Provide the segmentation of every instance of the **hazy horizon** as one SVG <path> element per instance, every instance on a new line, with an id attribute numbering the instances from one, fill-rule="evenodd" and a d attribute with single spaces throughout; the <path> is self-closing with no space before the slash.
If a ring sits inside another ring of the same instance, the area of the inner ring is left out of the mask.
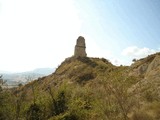
<path id="1" fill-rule="evenodd" d="M 10 71 L 0 70 L 0 74 L 14 74 L 28 72 L 33 72 L 39 70 L 53 70 L 53 73 L 56 68 L 36 68 L 34 69 L 33 69 L 26 71 Z"/>

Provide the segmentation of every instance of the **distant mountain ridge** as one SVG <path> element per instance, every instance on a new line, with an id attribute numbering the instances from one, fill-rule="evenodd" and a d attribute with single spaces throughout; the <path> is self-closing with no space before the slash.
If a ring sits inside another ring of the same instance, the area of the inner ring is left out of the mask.
<path id="1" fill-rule="evenodd" d="M 54 72 L 55 70 L 55 68 L 39 68 L 35 69 L 33 71 L 29 71 L 17 73 L 13 73 L 6 71 L 0 71 L 0 75 L 3 75 L 3 79 L 7 81 L 8 84 L 13 84 L 18 82 L 22 82 L 22 83 L 27 81 L 27 77 L 30 77 L 32 79 L 37 79 L 37 78 L 45 76 L 50 74 Z"/>
<path id="2" fill-rule="evenodd" d="M 35 69 L 32 71 L 31 72 L 39 74 L 48 75 L 54 72 L 55 70 L 55 68 L 38 68 L 36 69 Z"/>

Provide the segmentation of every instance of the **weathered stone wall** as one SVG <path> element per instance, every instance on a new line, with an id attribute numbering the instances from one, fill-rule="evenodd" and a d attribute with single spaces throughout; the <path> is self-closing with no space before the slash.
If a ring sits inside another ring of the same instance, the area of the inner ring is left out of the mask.
<path id="1" fill-rule="evenodd" d="M 87 56 L 86 52 L 85 48 L 86 49 L 85 41 L 84 37 L 80 36 L 79 38 L 78 36 L 77 42 L 75 47 L 74 56 L 77 57 L 86 57 Z"/>

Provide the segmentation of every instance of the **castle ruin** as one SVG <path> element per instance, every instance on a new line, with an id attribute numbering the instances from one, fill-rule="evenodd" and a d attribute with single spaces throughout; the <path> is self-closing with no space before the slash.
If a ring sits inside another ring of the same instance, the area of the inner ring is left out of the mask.
<path id="1" fill-rule="evenodd" d="M 80 36 L 79 36 L 76 43 L 74 54 L 75 57 L 86 57 L 87 55 L 85 50 L 86 48 L 85 41 L 84 37 Z"/>

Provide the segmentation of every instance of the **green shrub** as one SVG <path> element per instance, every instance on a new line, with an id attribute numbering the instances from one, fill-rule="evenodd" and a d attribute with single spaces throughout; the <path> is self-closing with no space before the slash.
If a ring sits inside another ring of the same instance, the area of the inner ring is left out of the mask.
<path id="1" fill-rule="evenodd" d="M 77 82 L 80 83 L 85 82 L 89 80 L 94 79 L 94 75 L 91 73 L 84 73 L 86 74 L 81 74 L 83 75 L 79 76 Z"/>
<path id="2" fill-rule="evenodd" d="M 27 112 L 27 116 L 26 119 L 29 120 L 44 120 L 43 112 L 40 108 L 40 106 L 35 103 L 33 104 L 31 104 Z"/>
<path id="3" fill-rule="evenodd" d="M 80 120 L 80 119 L 76 114 L 72 113 L 67 113 L 65 114 L 61 114 L 57 116 L 50 119 L 48 120 Z"/>
<path id="4" fill-rule="evenodd" d="M 0 94 L 0 120 L 10 120 L 14 119 L 15 115 L 14 117 L 15 111 L 14 100 L 15 100 L 11 93 L 7 91 L 1 91 Z"/>
<path id="5" fill-rule="evenodd" d="M 85 57 L 78 57 L 78 60 L 94 68 L 94 66 L 95 68 L 98 64 L 90 59 L 91 58 Z"/>
<path id="6" fill-rule="evenodd" d="M 53 93 L 50 87 L 49 92 L 49 93 L 52 99 L 50 103 L 49 104 L 51 105 L 49 105 L 51 113 L 52 116 L 56 116 L 63 113 L 67 110 L 67 103 L 66 96 L 64 90 L 59 89 L 56 95 L 53 95 Z"/>
<path id="7" fill-rule="evenodd" d="M 58 94 L 58 97 L 56 101 L 55 107 L 55 111 L 57 115 L 64 112 L 67 108 L 66 104 L 65 93 L 66 92 L 62 91 Z"/>

